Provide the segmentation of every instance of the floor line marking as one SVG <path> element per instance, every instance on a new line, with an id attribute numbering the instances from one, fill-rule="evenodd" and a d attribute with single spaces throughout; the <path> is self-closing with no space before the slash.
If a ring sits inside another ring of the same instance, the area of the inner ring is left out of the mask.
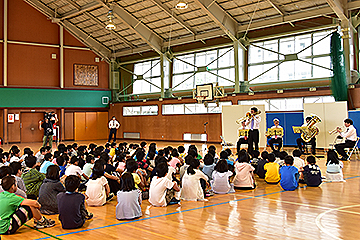
<path id="1" fill-rule="evenodd" d="M 352 205 L 340 207 L 338 208 L 330 209 L 322 213 L 321 213 L 317 216 L 315 221 L 318 228 L 322 231 L 329 236 L 330 236 L 336 239 L 340 240 L 342 239 L 338 237 L 333 234 L 325 229 L 325 228 L 321 223 L 321 218 L 325 215 L 333 211 L 338 211 L 347 208 L 355 207 L 359 207 L 360 205 L 360 204 L 356 204 L 358 205 Z"/>
<path id="2" fill-rule="evenodd" d="M 130 221 L 122 222 L 94 228 L 89 229 L 85 229 L 77 231 L 55 235 L 57 237 L 65 236 L 75 234 L 101 229 L 128 224 L 132 223 L 139 222 L 151 219 L 178 214 L 201 209 L 204 209 L 217 206 L 224 205 L 233 202 L 238 202 L 247 200 L 254 199 L 270 195 L 286 192 L 288 192 L 284 190 L 280 190 L 275 192 L 267 193 L 254 196 L 250 196 L 244 195 L 248 197 L 246 197 L 241 199 L 231 200 L 227 201 L 200 207 L 177 211 L 159 215 L 148 217 L 137 219 Z M 343 179 L 349 180 L 348 179 L 360 178 L 360 174 L 359 176 L 354 176 Z M 302 189 L 308 187 L 305 185 L 303 186 L 296 188 L 298 189 Z M 45 237 L 47 238 L 41 238 L 35 240 L 38 240 L 49 239 L 49 237 Z M 328 182 L 323 182 L 323 184 L 330 183 Z"/>
<path id="3" fill-rule="evenodd" d="M 55 236 L 40 230 L 34 227 L 29 226 L 28 224 L 24 224 L 24 226 L 29 227 L 27 228 L 33 229 L 48 236 L 50 236 L 46 238 L 43 239 L 46 239 L 50 237 L 51 237 L 55 239 L 62 240 L 61 238 Z"/>

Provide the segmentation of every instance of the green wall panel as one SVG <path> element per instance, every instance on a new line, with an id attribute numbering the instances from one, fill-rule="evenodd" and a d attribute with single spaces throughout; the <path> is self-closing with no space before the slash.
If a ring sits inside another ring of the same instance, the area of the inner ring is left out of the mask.
<path id="1" fill-rule="evenodd" d="M 0 107 L 7 108 L 17 107 L 24 108 L 30 107 L 43 108 L 104 108 L 108 107 L 108 104 L 102 104 L 102 97 L 107 97 L 111 100 L 111 91 L 83 90 L 74 90 L 52 89 L 34 89 L 12 88 L 0 88 Z"/>

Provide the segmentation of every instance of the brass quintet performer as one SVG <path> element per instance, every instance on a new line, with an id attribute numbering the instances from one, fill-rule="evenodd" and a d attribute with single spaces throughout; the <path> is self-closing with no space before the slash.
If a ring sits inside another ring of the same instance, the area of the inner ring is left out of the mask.
<path id="1" fill-rule="evenodd" d="M 311 116 L 306 117 L 306 123 L 303 124 L 302 127 L 307 127 L 308 129 L 309 130 L 302 133 L 301 132 L 301 137 L 297 139 L 297 145 L 299 149 L 302 153 L 304 153 L 305 143 L 309 142 L 311 145 L 311 152 L 314 156 L 316 152 L 316 137 L 319 133 L 319 128 L 318 128 L 314 125 L 319 122 L 321 122 L 321 120 L 318 116 L 314 115 L 313 115 Z"/>
<path id="2" fill-rule="evenodd" d="M 237 142 L 237 153 L 239 153 L 240 152 L 241 144 L 246 144 L 247 146 L 248 142 L 248 136 L 239 136 L 239 138 Z M 241 120 L 240 118 L 241 126 L 240 125 L 239 129 L 243 130 L 247 129 L 246 122 L 246 120 L 242 118 Z M 239 119 L 237 122 L 238 123 Z"/>
<path id="3" fill-rule="evenodd" d="M 273 151 L 275 151 L 274 144 L 274 143 L 278 143 L 278 150 L 279 152 L 282 147 L 283 141 L 282 142 L 283 135 L 273 135 L 275 136 L 271 136 L 271 138 L 268 143 L 272 150 Z M 271 127 L 271 129 L 283 129 L 279 124 L 279 119 L 275 118 L 274 120 L 273 118 L 274 126 Z"/>
<path id="4" fill-rule="evenodd" d="M 261 119 L 260 115 L 261 111 L 259 111 L 257 107 L 252 107 L 250 110 L 250 114 L 247 113 L 247 117 L 248 117 L 245 123 L 248 129 L 249 129 L 248 136 L 248 153 L 252 155 L 252 153 L 254 149 L 258 151 L 259 149 L 259 131 Z"/>
<path id="5" fill-rule="evenodd" d="M 343 132 L 341 129 L 342 128 L 337 128 L 337 131 L 339 134 L 338 138 L 345 138 L 345 143 L 336 144 L 335 147 L 336 151 L 343 157 L 339 160 L 346 161 L 347 161 L 349 157 L 345 151 L 344 148 L 352 148 L 355 146 L 357 138 L 357 134 L 356 129 L 353 125 L 353 121 L 350 119 L 345 119 L 344 122 L 345 127 L 346 127 Z"/>

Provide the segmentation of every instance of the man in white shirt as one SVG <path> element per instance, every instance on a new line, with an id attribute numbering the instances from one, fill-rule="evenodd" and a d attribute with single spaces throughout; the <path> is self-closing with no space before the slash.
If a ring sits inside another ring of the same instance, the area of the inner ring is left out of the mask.
<path id="1" fill-rule="evenodd" d="M 251 113 L 251 117 L 248 119 L 246 121 L 247 128 L 249 129 L 248 136 L 248 153 L 251 154 L 252 154 L 254 147 L 255 144 L 255 150 L 259 150 L 258 144 L 259 142 L 259 130 L 260 126 L 261 118 L 259 115 L 258 110 L 256 107 L 252 107 L 250 110 Z"/>
<path id="2" fill-rule="evenodd" d="M 355 145 L 357 138 L 357 133 L 355 128 L 353 125 L 353 121 L 350 119 L 345 119 L 344 122 L 344 124 L 346 128 L 342 133 L 341 130 L 342 129 L 337 129 L 337 131 L 343 139 L 344 137 L 345 139 L 345 143 L 337 144 L 335 145 L 336 151 L 343 157 L 339 160 L 346 161 L 347 161 L 349 157 L 345 151 L 344 149 L 347 148 L 353 148 Z"/>
<path id="3" fill-rule="evenodd" d="M 283 143 L 282 140 L 283 135 L 280 135 L 280 133 L 270 137 L 272 138 L 269 141 L 269 146 L 271 147 L 272 151 L 275 151 L 274 144 L 274 143 L 278 143 L 278 150 L 279 152 L 281 148 Z M 272 121 L 274 122 L 274 126 L 271 127 L 271 129 L 283 129 L 279 124 L 279 119 L 276 118 Z"/>
<path id="4" fill-rule="evenodd" d="M 114 143 L 116 140 L 116 135 L 118 128 L 119 130 L 120 124 L 116 119 L 114 115 L 111 120 L 109 122 L 108 126 L 110 130 L 108 141 L 109 142 L 110 142 L 113 135 L 114 135 Z"/>

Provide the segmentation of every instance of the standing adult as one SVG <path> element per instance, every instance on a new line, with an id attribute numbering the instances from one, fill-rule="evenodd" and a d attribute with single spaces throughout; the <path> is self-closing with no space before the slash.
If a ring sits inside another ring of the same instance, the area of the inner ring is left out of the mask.
<path id="1" fill-rule="evenodd" d="M 111 120 L 109 122 L 108 126 L 110 130 L 108 141 L 109 142 L 111 141 L 113 134 L 114 136 L 114 140 L 113 140 L 115 143 L 116 139 L 116 135 L 118 128 L 119 130 L 120 125 L 121 124 L 117 121 L 115 116 L 113 116 Z"/>
<path id="2" fill-rule="evenodd" d="M 49 142 L 49 146 L 52 147 L 53 137 L 53 124 L 48 120 L 50 119 L 46 118 L 43 120 L 39 121 L 39 128 L 40 130 L 44 130 L 43 145 L 43 147 L 47 146 L 48 141 Z"/>
<path id="3" fill-rule="evenodd" d="M 253 153 L 253 149 L 257 150 L 258 152 L 259 148 L 259 131 L 261 119 L 259 112 L 260 113 L 257 107 L 252 107 L 250 110 L 251 116 L 246 120 L 246 124 L 249 130 L 248 135 L 248 153 L 252 155 Z"/>

